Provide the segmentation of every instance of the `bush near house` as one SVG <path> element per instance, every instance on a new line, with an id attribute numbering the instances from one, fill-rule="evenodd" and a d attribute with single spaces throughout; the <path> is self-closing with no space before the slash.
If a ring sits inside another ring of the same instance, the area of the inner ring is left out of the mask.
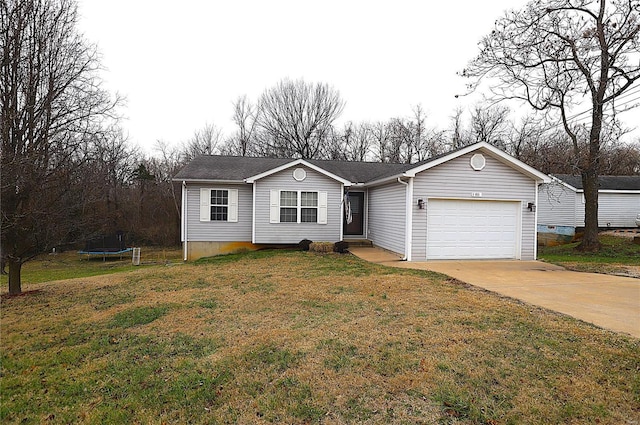
<path id="1" fill-rule="evenodd" d="M 334 250 L 334 243 L 332 242 L 314 242 L 309 245 L 309 250 L 313 252 L 324 253 L 333 252 Z"/>
<path id="2" fill-rule="evenodd" d="M 308 239 L 302 239 L 298 244 L 298 249 L 302 250 L 303 251 L 309 251 L 310 246 L 312 243 L 312 241 Z"/>
<path id="3" fill-rule="evenodd" d="M 333 251 L 339 253 L 343 254 L 348 252 L 349 245 L 348 242 L 343 241 L 339 241 L 334 244 L 334 248 Z"/>

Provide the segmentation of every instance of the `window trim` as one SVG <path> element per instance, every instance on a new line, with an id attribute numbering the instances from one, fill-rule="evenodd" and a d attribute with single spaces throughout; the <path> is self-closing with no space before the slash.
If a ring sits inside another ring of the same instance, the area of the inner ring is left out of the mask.
<path id="1" fill-rule="evenodd" d="M 302 189 L 297 190 L 279 189 L 272 189 L 270 192 L 270 223 L 308 224 L 327 224 L 327 192 L 325 191 Z M 295 208 L 296 212 L 296 221 L 286 222 L 281 221 L 281 212 L 282 208 Z M 296 193 L 296 206 L 282 205 L 281 200 L 282 192 L 292 192 Z M 316 206 L 302 205 L 302 193 L 316 193 Z M 302 221 L 302 209 L 316 209 L 316 221 Z"/>
<path id="2" fill-rule="evenodd" d="M 210 192 L 210 221 L 228 221 L 229 213 L 229 194 L 228 190 L 222 189 L 211 189 Z M 221 196 L 219 198 L 216 193 L 216 198 L 222 199 L 226 199 L 226 203 L 213 203 L 214 194 L 214 190 L 216 192 L 220 192 Z M 227 210 L 221 213 L 214 213 L 213 210 L 215 208 L 223 208 Z M 219 214 L 223 214 L 221 215 L 227 217 L 224 219 L 218 219 L 217 216 Z"/>
<path id="3" fill-rule="evenodd" d="M 200 222 L 209 222 L 222 223 L 229 222 L 231 223 L 238 222 L 238 189 L 219 187 L 200 188 Z M 211 198 L 211 194 L 213 190 L 220 191 L 227 191 L 227 220 L 211 220 L 211 208 L 214 206 L 226 206 L 221 204 L 213 204 Z"/>

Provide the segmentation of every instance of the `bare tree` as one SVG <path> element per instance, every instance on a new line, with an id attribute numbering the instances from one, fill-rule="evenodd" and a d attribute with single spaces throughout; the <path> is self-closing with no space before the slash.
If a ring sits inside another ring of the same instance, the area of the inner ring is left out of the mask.
<path id="1" fill-rule="evenodd" d="M 604 153 L 601 162 L 601 169 L 603 174 L 614 175 L 640 175 L 640 144 L 637 140 L 635 143 L 619 143 L 604 149 Z"/>
<path id="2" fill-rule="evenodd" d="M 111 100 L 107 92 L 101 88 L 98 73 L 100 66 L 95 47 L 85 41 L 76 29 L 77 20 L 76 3 L 72 0 L 9 0 L 0 2 L 0 47 L 1 51 L 0 80 L 1 118 L 0 122 L 2 177 L 1 189 L 2 205 L 1 243 L 9 268 L 9 293 L 14 294 L 21 292 L 21 268 L 23 263 L 39 253 L 76 236 L 81 224 L 73 215 L 81 203 L 70 186 L 82 183 L 82 177 L 76 173 L 83 168 L 78 154 L 85 138 L 98 130 L 101 119 L 112 112 L 117 100 Z"/>
<path id="3" fill-rule="evenodd" d="M 222 138 L 222 131 L 216 125 L 207 123 L 204 127 L 195 131 L 191 139 L 187 141 L 183 148 L 183 153 L 185 161 L 188 161 L 200 155 L 211 155 L 217 153 L 217 147 Z"/>
<path id="4" fill-rule="evenodd" d="M 375 148 L 375 159 L 380 162 L 387 163 L 392 162 L 392 155 L 390 151 L 389 144 L 390 137 L 387 124 L 381 121 L 371 124 L 371 131 L 374 144 Z"/>
<path id="5" fill-rule="evenodd" d="M 529 147 L 535 147 L 540 141 L 542 137 L 542 130 L 540 120 L 534 115 L 529 114 L 522 117 L 517 124 L 512 122 L 510 124 L 510 128 L 505 136 L 506 138 L 506 151 L 516 158 L 530 165 L 534 165 L 523 156 Z"/>
<path id="6" fill-rule="evenodd" d="M 234 111 L 233 120 L 237 127 L 236 133 L 228 140 L 225 143 L 221 150 L 222 153 L 228 155 L 249 156 L 254 149 L 255 140 L 258 127 L 258 118 L 259 112 L 258 108 L 249 101 L 246 95 L 242 95 L 233 104 Z"/>
<path id="7" fill-rule="evenodd" d="M 449 145 L 449 150 L 455 150 L 470 144 L 472 143 L 471 137 L 468 131 L 464 127 L 463 116 L 464 110 L 458 107 L 454 111 L 453 115 L 451 117 L 451 127 L 450 131 L 451 133 L 451 137 Z"/>
<path id="8" fill-rule="evenodd" d="M 575 156 L 583 159 L 579 165 L 585 196 L 585 233 L 578 250 L 597 251 L 600 246 L 598 239 L 598 178 L 603 123 L 612 118 L 611 111 L 615 101 L 640 78 L 640 66 L 637 57 L 640 47 L 640 5 L 636 0 L 541 0 L 529 3 L 523 10 L 508 12 L 496 22 L 495 29 L 481 40 L 479 54 L 462 74 L 472 78 L 471 89 L 476 88 L 483 77 L 491 78 L 491 89 L 495 99 L 517 99 L 527 103 L 536 110 L 558 113 L 564 129 L 571 141 Z M 573 113 L 587 105 L 591 111 L 584 144 L 580 139 L 579 125 L 571 119 Z M 584 146 L 588 155 L 579 155 Z"/>
<path id="9" fill-rule="evenodd" d="M 426 125 L 427 116 L 421 105 L 417 105 L 412 108 L 412 116 L 406 122 L 409 138 L 407 142 L 409 160 L 412 162 L 417 161 L 421 161 L 440 154 L 444 151 L 444 132 L 434 127 L 430 127 Z"/>
<path id="10" fill-rule="evenodd" d="M 365 122 L 356 124 L 349 122 L 345 128 L 345 143 L 344 150 L 346 159 L 350 161 L 365 161 L 371 158 L 370 157 L 373 143 L 373 133 L 370 124 Z M 349 137 L 346 137 L 346 129 L 348 125 Z"/>
<path id="11" fill-rule="evenodd" d="M 315 84 L 299 80 L 293 81 L 286 79 L 262 93 L 259 104 L 260 112 L 258 122 L 263 132 L 261 141 L 261 150 L 270 152 L 272 156 L 311 158 L 317 157 L 321 151 L 322 144 L 327 136 L 333 122 L 342 112 L 344 104 L 338 91 L 326 84 L 319 83 Z"/>
<path id="12" fill-rule="evenodd" d="M 510 111 L 508 107 L 498 106 L 486 107 L 488 105 L 480 104 L 475 106 L 471 112 L 471 126 L 472 136 L 475 142 L 485 142 L 493 145 L 503 150 L 507 149 L 505 138 L 509 125 L 509 117 Z"/>

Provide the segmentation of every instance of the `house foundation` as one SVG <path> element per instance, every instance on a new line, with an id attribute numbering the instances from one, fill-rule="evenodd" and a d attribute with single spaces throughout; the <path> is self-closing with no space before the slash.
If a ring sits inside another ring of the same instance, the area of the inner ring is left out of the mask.
<path id="1" fill-rule="evenodd" d="M 260 249 L 265 248 L 265 245 L 259 245 L 248 242 L 227 242 L 205 241 L 190 241 L 186 243 L 186 261 L 193 261 L 200 258 L 226 254 L 238 253 L 242 252 L 253 251 Z"/>

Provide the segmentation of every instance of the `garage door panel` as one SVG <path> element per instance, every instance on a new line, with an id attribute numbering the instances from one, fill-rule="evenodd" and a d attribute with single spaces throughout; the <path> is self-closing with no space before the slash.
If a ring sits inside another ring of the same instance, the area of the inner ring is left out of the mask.
<path id="1" fill-rule="evenodd" d="M 429 200 L 427 212 L 427 259 L 480 259 L 503 258 L 517 258 L 519 212 L 520 208 L 520 202 L 491 201 L 442 200 Z"/>

